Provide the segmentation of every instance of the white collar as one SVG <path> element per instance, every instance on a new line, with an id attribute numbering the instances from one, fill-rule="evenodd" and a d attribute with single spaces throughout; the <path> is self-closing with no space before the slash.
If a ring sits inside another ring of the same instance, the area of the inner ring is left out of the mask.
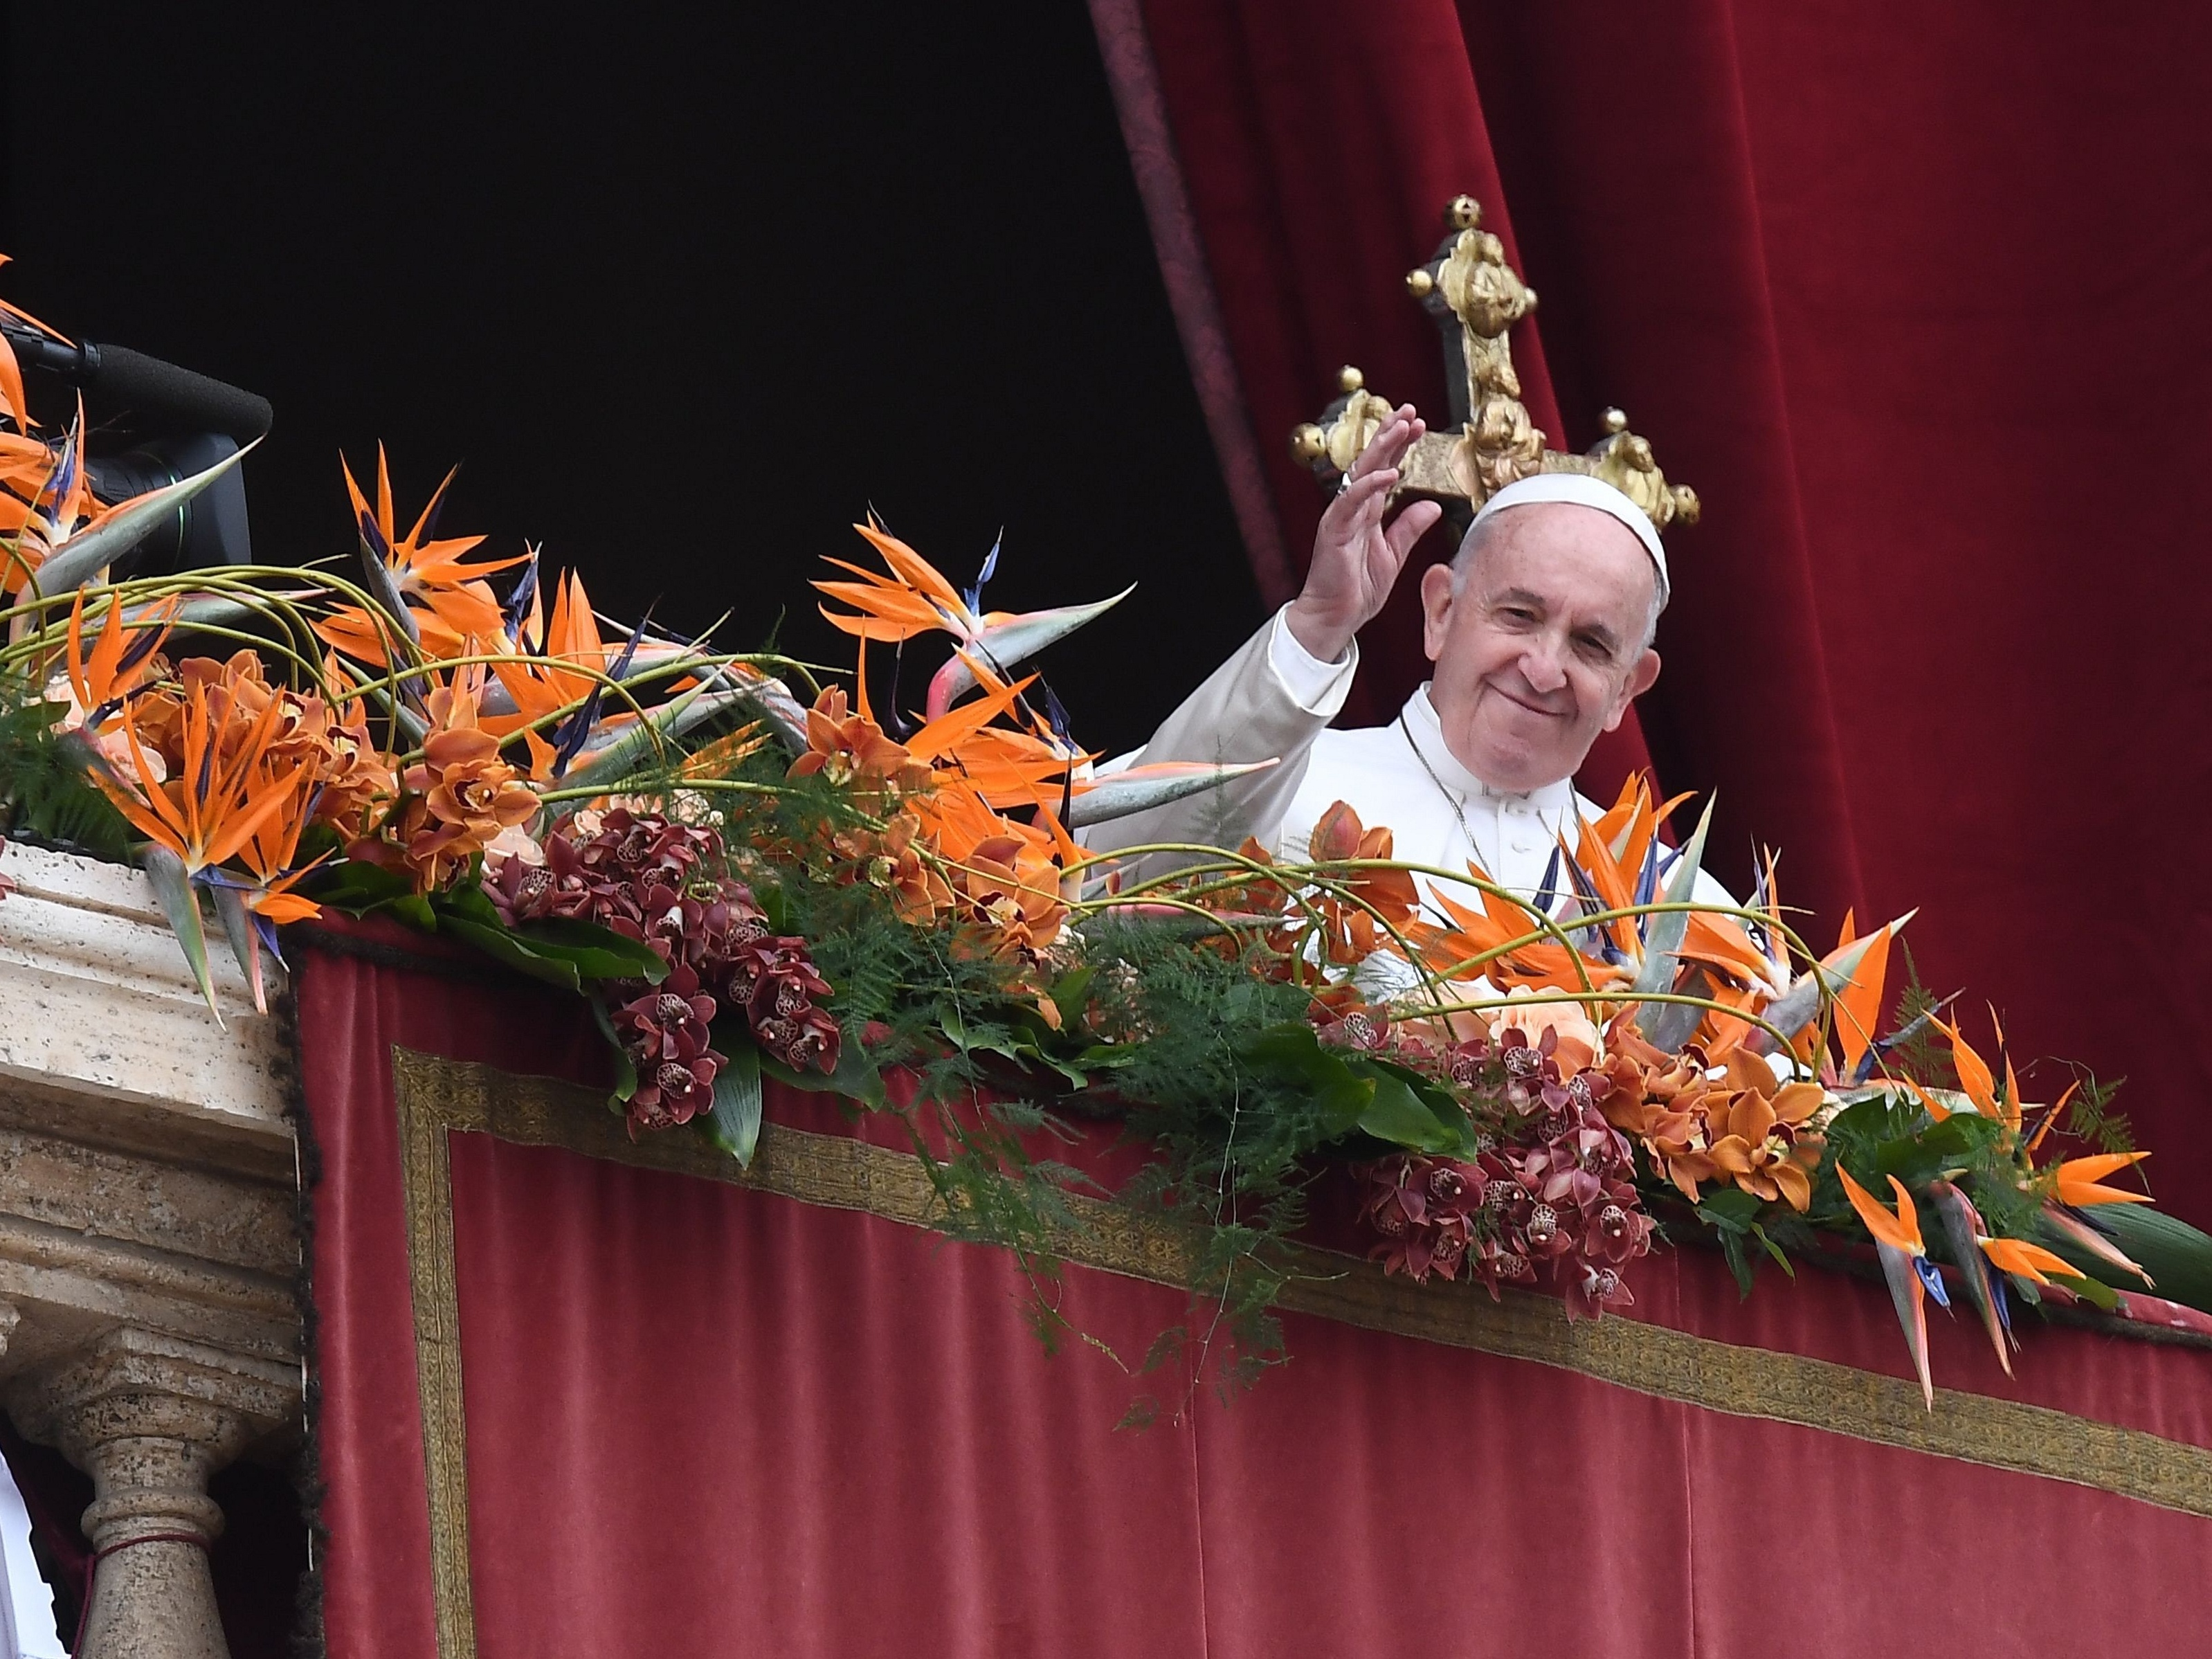
<path id="1" fill-rule="evenodd" d="M 1565 778 L 1523 793 L 1493 787 L 1464 766 L 1449 748 L 1430 695 L 1428 683 L 1422 684 L 1401 711 L 1405 728 L 1437 781 L 1466 802 L 1486 802 L 1500 807 L 1521 803 L 1540 812 L 1573 812 L 1575 794 L 1571 781 Z"/>

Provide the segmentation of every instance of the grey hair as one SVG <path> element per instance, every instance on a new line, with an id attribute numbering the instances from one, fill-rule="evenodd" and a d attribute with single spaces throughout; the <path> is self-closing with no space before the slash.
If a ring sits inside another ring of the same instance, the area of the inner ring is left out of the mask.
<path id="1" fill-rule="evenodd" d="M 1487 519 L 1478 518 L 1465 534 L 1450 563 L 1452 592 L 1455 600 L 1462 592 L 1479 555 L 1505 513 L 1502 511 Z M 1653 592 L 1638 652 L 1650 649 L 1655 643 L 1659 620 L 1670 599 L 1669 586 L 1659 578 L 1656 566 L 1653 570 Z"/>

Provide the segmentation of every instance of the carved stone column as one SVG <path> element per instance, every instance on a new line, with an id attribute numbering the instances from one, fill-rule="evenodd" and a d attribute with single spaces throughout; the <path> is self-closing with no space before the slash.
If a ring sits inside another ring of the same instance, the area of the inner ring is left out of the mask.
<path id="1" fill-rule="evenodd" d="M 95 1499 L 82 1515 L 82 1528 L 99 1554 L 81 1659 L 228 1659 L 214 1597 L 206 1549 L 222 1530 L 222 1516 L 205 1490 L 210 1474 L 297 1414 L 300 1382 L 297 1369 L 124 1326 L 100 1337 L 88 1352 L 49 1372 L 26 1377 L 10 1390 L 11 1403 L 27 1433 L 55 1444 L 94 1479 Z"/>
<path id="2" fill-rule="evenodd" d="M 207 1009 L 143 878 L 135 872 L 0 842 L 0 868 L 15 889 L 0 902 L 0 1400 L 26 1436 L 57 1447 L 94 1480 L 96 1498 L 82 1521 L 99 1559 L 82 1654 L 111 1659 L 227 1659 L 204 1547 L 222 1528 L 206 1485 L 210 1473 L 265 1440 L 276 1449 L 298 1433 L 301 1406 L 295 1143 L 285 1114 L 283 1036 L 274 1021 L 257 1017 L 235 964 L 219 960 L 215 974 L 223 1024 Z"/>

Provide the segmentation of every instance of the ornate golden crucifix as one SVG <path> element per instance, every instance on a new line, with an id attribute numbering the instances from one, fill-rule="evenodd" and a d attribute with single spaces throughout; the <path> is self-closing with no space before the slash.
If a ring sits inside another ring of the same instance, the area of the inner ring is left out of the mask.
<path id="1" fill-rule="evenodd" d="M 1499 238 L 1480 228 L 1480 208 L 1464 194 L 1446 207 L 1449 234 L 1430 262 L 1409 273 L 1407 288 L 1439 325 L 1450 385 L 1452 428 L 1426 433 L 1401 462 L 1399 493 L 1477 507 L 1507 483 L 1542 471 L 1591 475 L 1620 489 L 1645 511 L 1660 531 L 1697 521 L 1699 503 L 1693 489 L 1668 483 L 1646 440 L 1630 432 L 1623 411 L 1608 408 L 1601 419 L 1606 435 L 1585 454 L 1550 451 L 1523 404 L 1508 338 L 1509 328 L 1534 308 L 1538 296 L 1504 261 Z M 1365 389 L 1361 372 L 1347 365 L 1340 374 L 1340 395 L 1314 423 L 1301 424 L 1291 435 L 1293 456 L 1331 484 L 1348 468 L 1395 405 Z"/>

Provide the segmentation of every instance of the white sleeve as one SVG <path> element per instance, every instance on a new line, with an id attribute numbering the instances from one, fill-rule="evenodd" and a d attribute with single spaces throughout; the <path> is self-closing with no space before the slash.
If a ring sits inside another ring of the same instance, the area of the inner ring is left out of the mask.
<path id="1" fill-rule="evenodd" d="M 1280 611 L 1176 708 L 1133 762 L 1138 765 L 1167 762 L 1236 763 L 1274 759 L 1280 763 L 1175 804 L 1094 826 L 1079 838 L 1097 852 L 1158 841 L 1236 847 L 1249 835 L 1271 846 L 1306 770 L 1311 745 L 1343 706 L 1358 663 L 1356 641 L 1339 664 L 1321 663 L 1298 643 Z"/>
<path id="2" fill-rule="evenodd" d="M 1306 649 L 1287 624 L 1287 607 L 1277 612 L 1268 629 L 1268 665 L 1285 692 L 1304 712 L 1332 720 L 1346 701 L 1358 662 L 1358 642 L 1354 639 L 1343 658 L 1334 663 L 1322 662 Z"/>

